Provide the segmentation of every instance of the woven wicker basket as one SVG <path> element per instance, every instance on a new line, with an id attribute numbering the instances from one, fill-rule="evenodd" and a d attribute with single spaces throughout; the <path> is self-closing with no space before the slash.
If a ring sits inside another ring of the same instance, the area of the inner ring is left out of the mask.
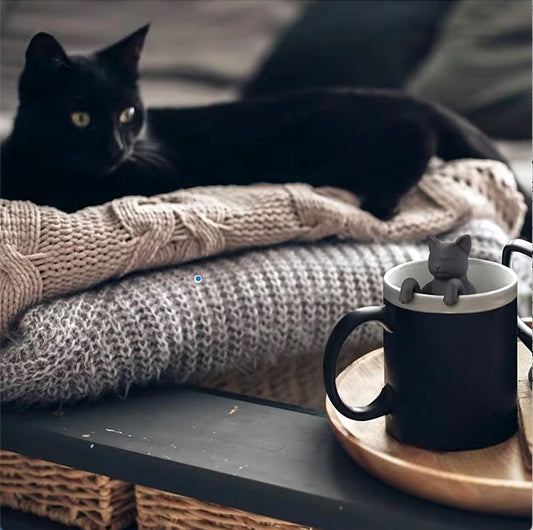
<path id="1" fill-rule="evenodd" d="M 201 501 L 178 495 L 136 485 L 135 492 L 137 507 L 137 524 L 139 530 L 167 529 L 172 530 L 221 530 L 225 529 L 238 530 L 313 530 L 312 528 L 303 526 L 249 513 L 232 508 Z"/>
<path id="2" fill-rule="evenodd" d="M 61 465 L 51 463 L 3 450 L 0 453 L 0 472 L 1 504 L 16 509 L 28 512 L 66 524 L 89 530 L 120 530 L 130 525 L 135 520 L 135 499 L 133 486 L 129 484 L 100 475 L 77 470 Z"/>
<path id="3" fill-rule="evenodd" d="M 191 381 L 202 386 L 269 400 L 278 401 L 315 409 L 325 409 L 325 395 L 322 366 L 323 352 L 319 351 L 277 360 L 273 365 L 258 359 L 256 365 L 253 370 L 234 369 L 218 376 L 207 377 Z M 380 345 L 366 341 L 364 348 L 349 340 L 343 349 L 338 361 L 338 371 L 342 370 L 361 355 Z"/>
<path id="4" fill-rule="evenodd" d="M 5 451 L 0 451 L 0 470 L 1 504 L 48 518 L 70 525 L 92 530 L 102 529 L 119 530 L 131 524 L 135 516 L 135 500 L 137 503 L 139 529 L 219 530 L 224 529 L 267 529 L 296 530 L 304 527 L 289 523 L 139 486 L 135 486 L 135 494 L 132 485 L 103 476 L 85 472 Z M 259 362 L 253 371 L 247 372 L 237 369 L 221 376 L 195 381 L 209 387 L 320 409 L 324 406 L 324 393 L 322 386 L 321 353 L 292 357 L 278 362 L 273 366 Z M 353 350 L 348 358 L 338 363 L 343 366 L 354 358 Z"/>
<path id="5" fill-rule="evenodd" d="M 218 376 L 192 381 L 202 386 L 264 399 L 268 399 L 308 407 L 323 408 L 325 393 L 322 389 L 322 377 L 321 354 L 298 356 L 280 360 L 273 365 L 258 360 L 253 370 L 244 370 L 236 368 Z"/>

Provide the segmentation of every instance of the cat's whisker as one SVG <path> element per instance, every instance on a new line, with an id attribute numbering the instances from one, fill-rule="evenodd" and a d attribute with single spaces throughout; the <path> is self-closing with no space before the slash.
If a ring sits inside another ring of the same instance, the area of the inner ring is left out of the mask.
<path id="1" fill-rule="evenodd" d="M 129 156 L 129 159 L 134 161 L 146 167 L 159 168 L 167 167 L 169 164 L 168 160 L 158 151 L 159 147 L 157 143 L 141 141 L 135 145 L 135 148 Z"/>

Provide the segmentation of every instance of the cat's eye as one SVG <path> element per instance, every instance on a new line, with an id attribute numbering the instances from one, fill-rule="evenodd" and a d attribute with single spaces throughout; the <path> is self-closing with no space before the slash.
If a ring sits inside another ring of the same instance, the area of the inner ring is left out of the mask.
<path id="1" fill-rule="evenodd" d="M 130 107 L 125 109 L 120 113 L 119 117 L 119 121 L 121 124 L 125 124 L 129 123 L 133 120 L 135 113 L 135 109 L 134 107 Z"/>
<path id="2" fill-rule="evenodd" d="M 86 112 L 78 111 L 71 113 L 71 120 L 76 127 L 80 128 L 84 128 L 88 126 L 91 120 L 91 119 L 90 115 Z"/>

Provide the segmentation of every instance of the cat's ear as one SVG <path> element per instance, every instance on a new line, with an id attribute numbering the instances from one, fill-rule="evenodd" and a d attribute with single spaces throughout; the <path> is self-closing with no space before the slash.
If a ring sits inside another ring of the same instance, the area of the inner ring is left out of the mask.
<path id="1" fill-rule="evenodd" d="M 462 250 L 468 255 L 470 254 L 471 248 L 471 239 L 470 235 L 467 234 L 460 237 L 455 241 L 455 245 L 459 247 Z"/>
<path id="2" fill-rule="evenodd" d="M 439 245 L 439 240 L 433 236 L 427 236 L 427 242 L 430 252 L 436 249 Z"/>
<path id="3" fill-rule="evenodd" d="M 98 58 L 106 62 L 111 65 L 131 74 L 137 75 L 138 65 L 145 38 L 151 24 L 147 24 L 118 42 L 96 53 Z"/>
<path id="4" fill-rule="evenodd" d="M 37 65 L 51 69 L 59 69 L 69 65 L 69 60 L 64 50 L 57 40 L 51 35 L 44 32 L 40 32 L 33 37 L 30 42 L 26 51 L 26 63 L 30 66 Z"/>

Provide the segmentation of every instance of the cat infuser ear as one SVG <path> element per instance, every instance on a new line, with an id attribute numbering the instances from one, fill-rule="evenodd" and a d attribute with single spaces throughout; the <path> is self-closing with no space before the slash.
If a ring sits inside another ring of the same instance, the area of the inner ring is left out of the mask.
<path id="1" fill-rule="evenodd" d="M 431 251 L 438 247 L 438 246 L 440 243 L 440 242 L 436 237 L 432 236 L 427 236 L 427 240 L 428 246 L 430 250 Z"/>
<path id="2" fill-rule="evenodd" d="M 455 241 L 455 245 L 457 246 L 462 250 L 468 255 L 470 254 L 471 248 L 471 239 L 470 235 L 467 234 L 460 237 Z"/>
<path id="3" fill-rule="evenodd" d="M 146 36 L 151 24 L 147 24 L 118 42 L 100 51 L 96 54 L 100 59 L 122 69 L 127 72 L 137 75 L 138 65 Z"/>
<path id="4" fill-rule="evenodd" d="M 40 32 L 33 37 L 30 42 L 26 51 L 26 61 L 28 65 L 38 65 L 50 68 L 55 69 L 68 65 L 69 61 L 67 55 L 57 40 L 51 35 L 44 32 Z"/>

